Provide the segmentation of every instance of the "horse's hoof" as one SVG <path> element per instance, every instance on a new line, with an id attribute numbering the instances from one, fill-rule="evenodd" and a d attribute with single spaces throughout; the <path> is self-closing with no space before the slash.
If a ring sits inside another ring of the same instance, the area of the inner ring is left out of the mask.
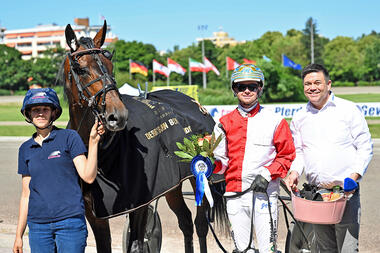
<path id="1" fill-rule="evenodd" d="M 138 241 L 139 240 L 134 240 L 136 241 L 133 241 L 129 252 L 132 253 L 143 253 L 143 243 Z"/>
<path id="2" fill-rule="evenodd" d="M 185 247 L 185 253 L 194 253 L 193 242 L 193 238 L 191 237 L 185 237 L 184 241 Z"/>

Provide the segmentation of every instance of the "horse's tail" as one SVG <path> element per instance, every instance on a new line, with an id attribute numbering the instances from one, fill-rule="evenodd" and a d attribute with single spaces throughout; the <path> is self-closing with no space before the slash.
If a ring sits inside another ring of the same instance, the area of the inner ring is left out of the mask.
<path id="1" fill-rule="evenodd" d="M 228 218 L 226 207 L 226 201 L 222 194 L 224 194 L 226 185 L 225 184 L 225 180 L 210 184 L 211 191 L 213 198 L 214 202 L 214 206 L 210 209 L 209 210 L 208 215 L 209 221 L 214 223 L 217 231 L 224 236 L 229 236 L 230 234 L 230 224 Z"/>

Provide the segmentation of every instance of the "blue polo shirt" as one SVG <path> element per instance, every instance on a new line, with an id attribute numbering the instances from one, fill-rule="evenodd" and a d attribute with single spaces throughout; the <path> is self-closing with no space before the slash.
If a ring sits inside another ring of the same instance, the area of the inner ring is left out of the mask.
<path id="1" fill-rule="evenodd" d="M 30 192 L 28 210 L 28 221 L 39 223 L 46 223 L 60 220 L 82 214 L 84 214 L 84 203 L 81 190 L 79 184 L 79 177 L 73 162 L 73 159 L 77 156 L 83 154 L 87 151 L 85 146 L 79 135 L 76 131 L 67 129 L 61 129 L 54 127 L 51 133 L 43 142 L 41 147 L 34 139 L 35 135 L 30 139 L 23 143 L 19 149 L 18 170 L 19 174 L 32 176 L 29 186 Z"/>

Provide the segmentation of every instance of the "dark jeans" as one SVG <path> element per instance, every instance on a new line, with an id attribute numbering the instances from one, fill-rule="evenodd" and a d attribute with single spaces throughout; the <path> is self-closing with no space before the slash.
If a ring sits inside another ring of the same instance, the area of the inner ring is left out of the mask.
<path id="1" fill-rule="evenodd" d="M 360 194 L 358 189 L 351 198 L 347 202 L 344 214 L 342 220 L 339 224 L 331 225 L 323 225 L 313 224 L 313 228 L 316 234 L 317 243 L 320 253 L 351 253 L 359 251 L 358 247 L 358 243 L 360 223 L 361 210 L 360 205 Z"/>
<path id="2" fill-rule="evenodd" d="M 32 253 L 54 253 L 56 247 L 58 253 L 82 253 L 85 251 L 87 235 L 88 235 L 86 223 L 84 216 L 80 215 L 55 222 L 47 223 L 36 223 L 28 221 L 29 233 L 29 242 Z"/>

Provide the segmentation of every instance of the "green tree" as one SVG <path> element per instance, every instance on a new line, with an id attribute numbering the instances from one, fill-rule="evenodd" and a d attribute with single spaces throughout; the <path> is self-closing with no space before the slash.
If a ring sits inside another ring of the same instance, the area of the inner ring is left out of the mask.
<path id="1" fill-rule="evenodd" d="M 358 42 L 358 46 L 360 54 L 364 55 L 364 64 L 365 72 L 362 78 L 367 81 L 371 81 L 380 80 L 380 35 L 373 31 L 370 35 L 364 36 L 364 35 L 360 38 Z"/>
<path id="2" fill-rule="evenodd" d="M 291 59 L 295 62 L 302 65 L 303 67 L 310 63 L 310 59 L 308 58 L 307 53 L 302 43 L 303 33 L 300 31 L 293 29 L 289 30 L 283 40 L 281 45 L 280 46 L 284 54 L 285 54 Z M 297 75 L 299 75 L 299 72 L 293 72 Z"/>
<path id="3" fill-rule="evenodd" d="M 302 81 L 300 77 L 294 76 L 291 72 L 289 68 L 282 67 L 279 62 L 267 62 L 263 60 L 259 60 L 258 64 L 261 68 L 263 72 L 265 77 L 265 81 L 264 92 L 261 101 L 265 103 L 272 102 L 290 102 L 305 101 L 305 98 L 303 94 Z"/>
<path id="4" fill-rule="evenodd" d="M 309 63 L 311 63 L 311 34 L 313 34 L 314 56 L 314 63 L 324 64 L 323 57 L 324 46 L 328 43 L 329 39 L 322 37 L 318 34 L 317 23 L 311 16 L 306 22 L 305 25 L 305 29 L 303 29 L 303 36 L 301 39 L 301 41 L 307 54 L 308 60 L 309 58 Z"/>
<path id="5" fill-rule="evenodd" d="M 43 52 L 42 57 L 32 59 L 27 62 L 30 64 L 30 69 L 29 76 L 33 78 L 33 82 L 41 85 L 45 87 L 51 86 L 55 84 L 56 76 L 59 69 L 60 68 L 66 52 L 63 48 L 59 47 L 55 48 L 51 48 Z"/>
<path id="6" fill-rule="evenodd" d="M 155 48 L 152 44 L 143 44 L 145 43 L 135 41 L 127 42 L 123 40 L 118 40 L 112 45 L 107 48 L 111 50 L 115 49 L 116 53 L 113 60 L 115 70 L 115 74 L 117 79 L 119 74 L 126 76 L 129 72 L 129 60 L 139 61 L 148 67 L 149 71 L 148 76 L 152 76 L 152 63 L 153 59 L 157 58 L 158 54 Z M 149 79 L 139 74 L 135 74 L 135 78 L 136 78 L 138 82 L 143 82 Z"/>
<path id="7" fill-rule="evenodd" d="M 364 63 L 368 70 L 366 74 L 366 79 L 369 81 L 380 80 L 380 39 L 377 39 L 374 43 L 366 48 L 365 53 L 365 58 Z"/>
<path id="8" fill-rule="evenodd" d="M 363 76 L 365 72 L 364 59 L 364 55 L 360 53 L 359 48 L 357 44 L 353 39 L 348 37 L 338 36 L 327 44 L 325 47 L 324 58 L 325 65 L 330 72 L 330 76 L 333 81 L 351 81 L 356 82 L 360 80 Z"/>
<path id="9" fill-rule="evenodd" d="M 255 44 L 257 44 L 256 46 L 259 50 L 261 56 L 265 55 L 271 59 L 276 61 L 281 62 L 281 54 L 283 53 L 281 48 L 278 46 L 280 43 L 284 38 L 284 37 L 281 32 L 274 31 L 276 32 L 267 32 L 263 34 L 260 38 L 254 41 Z"/>
<path id="10" fill-rule="evenodd" d="M 13 48 L 9 47 L 5 45 L 0 45 L 0 66 L 2 66 L 0 69 L 0 88 L 4 89 L 15 90 L 24 89 L 27 85 L 28 74 L 30 67 L 29 63 L 21 59 L 21 53 L 17 50 Z"/>

